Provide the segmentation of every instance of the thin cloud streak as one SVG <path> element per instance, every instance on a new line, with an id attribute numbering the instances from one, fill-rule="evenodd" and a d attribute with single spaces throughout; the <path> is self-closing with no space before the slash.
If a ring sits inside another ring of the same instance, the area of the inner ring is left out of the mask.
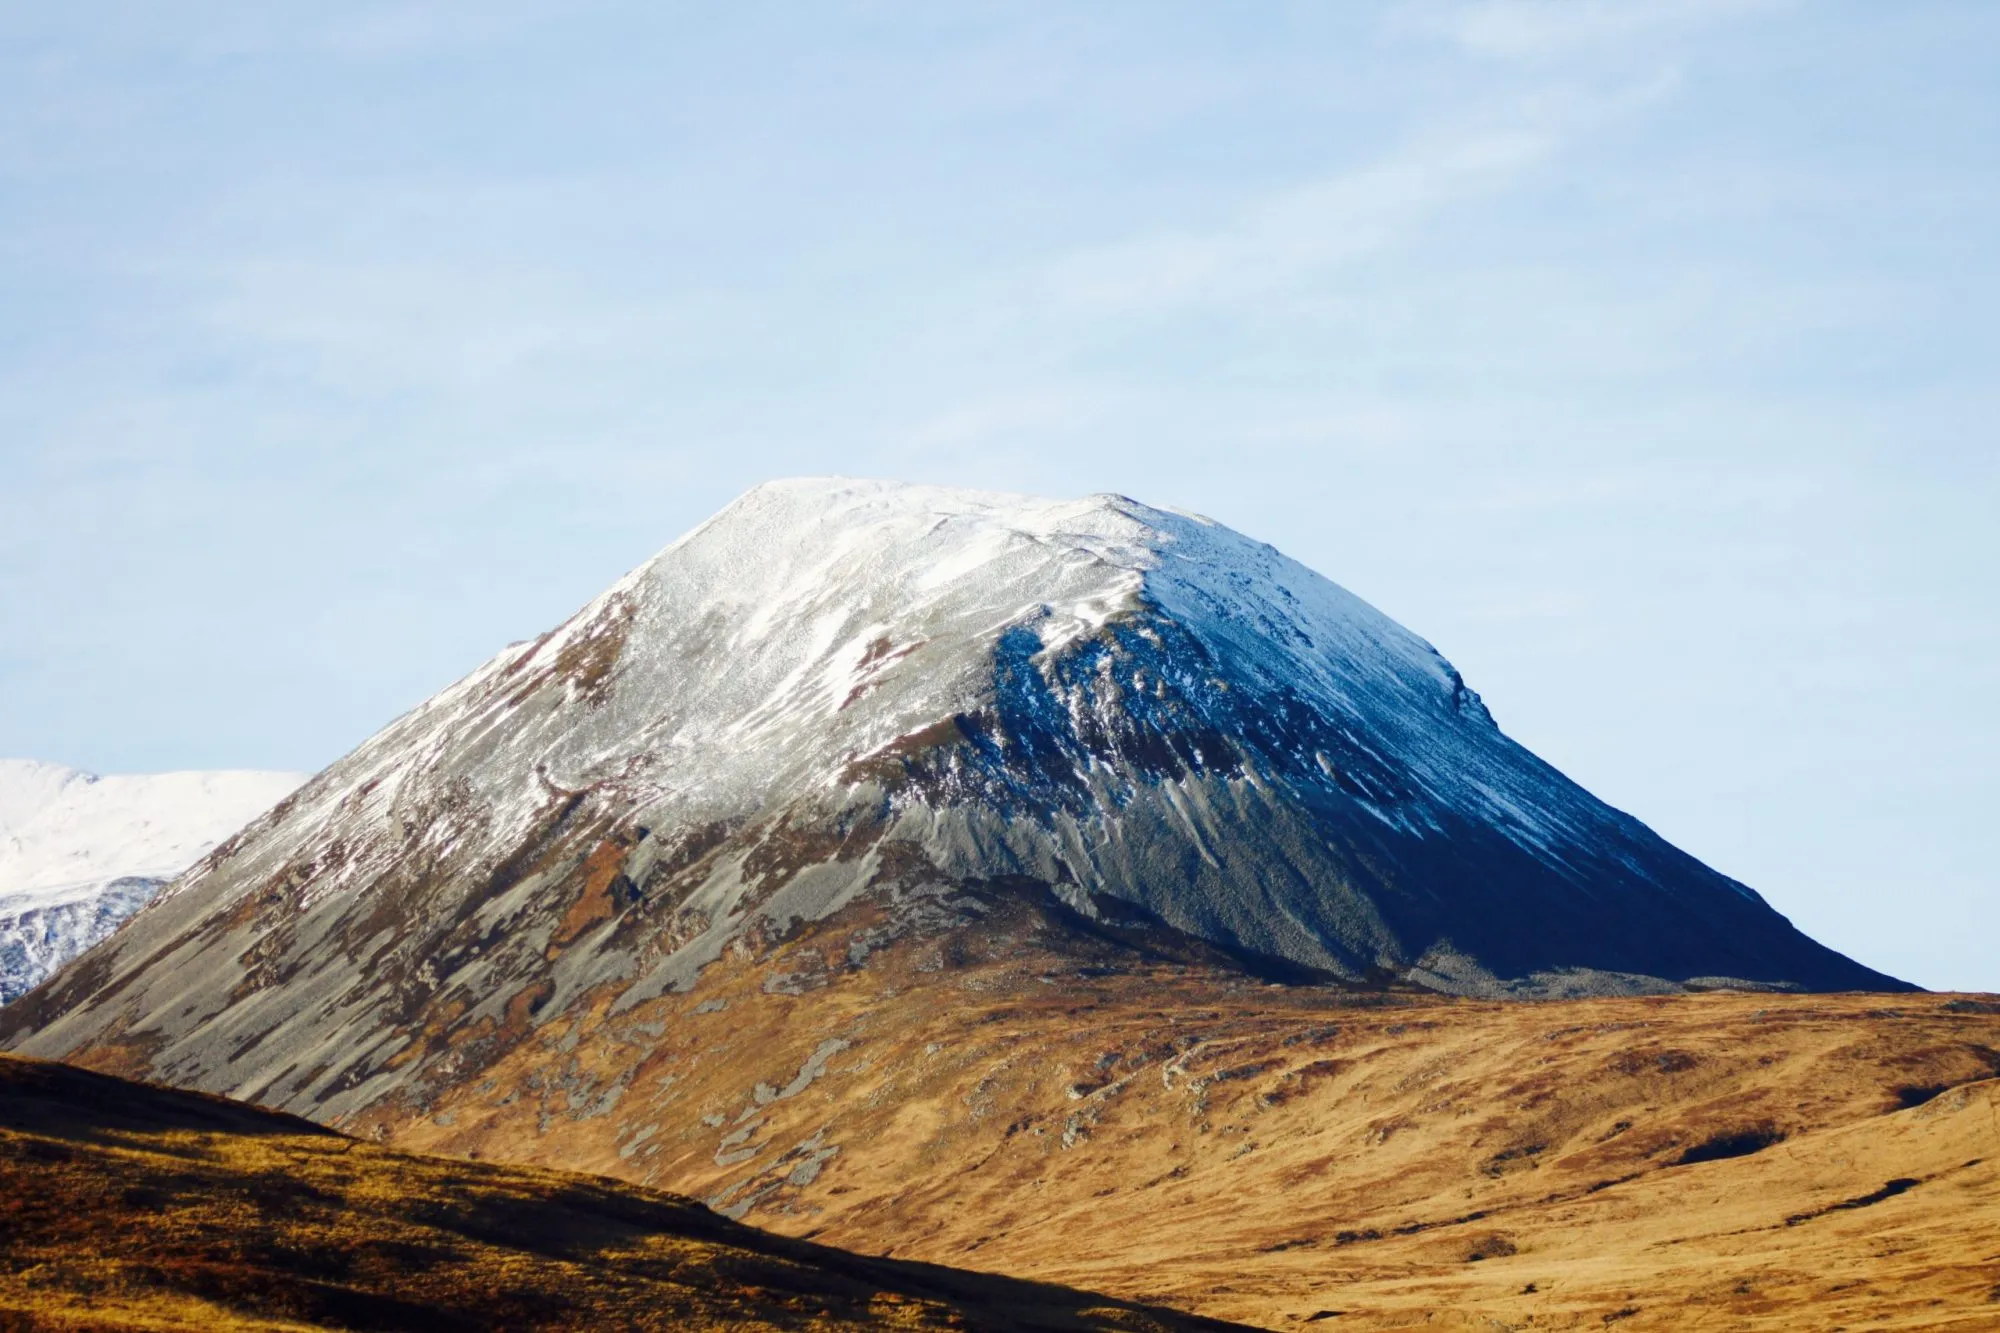
<path id="1" fill-rule="evenodd" d="M 1415 0 L 1398 10 L 1398 23 L 1410 31 L 1448 41 L 1471 54 L 1502 60 L 1549 62 L 1634 47 L 1704 27 L 1730 24 L 1783 8 L 1777 0 L 1453 0 L 1443 3 Z"/>
<path id="2" fill-rule="evenodd" d="M 1063 262 L 1046 278 L 1046 291 L 1062 306 L 1087 313 L 1120 313 L 1199 304 L 1241 305 L 1266 301 L 1298 282 L 1382 251 L 1435 211 L 1483 192 L 1502 188 L 1550 156 L 1554 145 L 1546 134 L 1480 133 L 1459 141 L 1424 146 L 1377 165 L 1258 201 L 1227 225 L 1211 232 L 1157 235 L 1078 255 Z"/>

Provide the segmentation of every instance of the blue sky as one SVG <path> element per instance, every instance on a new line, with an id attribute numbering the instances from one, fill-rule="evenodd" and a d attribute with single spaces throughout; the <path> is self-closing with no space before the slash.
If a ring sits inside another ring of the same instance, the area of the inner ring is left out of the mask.
<path id="1" fill-rule="evenodd" d="M 1849 953 L 1927 985 L 2000 989 L 1994 754 L 2000 746 L 2000 259 L 2000 7 L 1982 4 L 1626 0 L 1553 4 L 1091 4 L 95 3 L 0 8 L 0 751 L 109 770 L 322 765 L 507 642 L 536 633 L 743 489 L 773 475 L 844 472 L 1069 495 L 1109 489 L 1206 512 L 1285 549 L 1427 635 L 1464 670 L 1511 734 Z"/>

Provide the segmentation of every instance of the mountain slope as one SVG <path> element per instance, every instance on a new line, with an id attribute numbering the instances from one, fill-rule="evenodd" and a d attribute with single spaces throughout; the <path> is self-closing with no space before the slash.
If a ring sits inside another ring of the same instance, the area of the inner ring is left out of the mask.
<path id="1" fill-rule="evenodd" d="M 1221 1330 L 1229 1326 L 1083 1293 L 950 1268 L 866 1258 L 737 1226 L 689 1200 L 568 1173 L 412 1156 L 358 1143 L 291 1117 L 38 1062 L 0 1056 L 0 1188 L 9 1204 L 0 1237 L 0 1325 L 41 1329 L 814 1329 Z"/>
<path id="2" fill-rule="evenodd" d="M 0 760 L 0 1004 L 16 998 L 70 958 L 101 940 L 197 858 L 304 782 L 305 775 L 261 772 L 190 772 L 102 777 L 58 765 L 26 760 Z"/>
<path id="3" fill-rule="evenodd" d="M 352 1116 L 394 1094 L 413 1104 L 470 1079 L 562 1015 L 632 1012 L 691 986 L 724 956 L 756 959 L 816 921 L 841 925 L 845 945 L 813 974 L 771 973 L 768 985 L 804 989 L 935 937 L 981 938 L 1024 911 L 1055 935 L 1116 929 L 1144 945 L 1270 973 L 1372 986 L 1393 980 L 1481 994 L 1742 984 L 1897 989 L 1898 984 L 1810 941 L 1747 889 L 1685 856 L 1508 741 L 1455 671 L 1424 642 L 1318 575 L 1214 523 L 1108 496 L 1064 503 L 876 483 L 807 480 L 754 490 L 535 643 L 510 649 L 382 732 L 197 867 L 119 934 L 0 1018 L 0 1037 L 33 1054 L 64 1055 L 326 1117 Z"/>
<path id="4" fill-rule="evenodd" d="M 619 1014 L 578 1013 L 549 1024 L 477 1079 L 373 1107 L 348 1128 L 422 1151 L 481 1155 L 600 1172 L 691 1195 L 756 1225 L 866 1252 L 994 1269 L 1279 1328 L 1339 1310 L 1338 1328 L 1765 1329 L 1992 1327 L 2000 1284 L 2000 999 L 1969 996 L 1715 994 L 1594 998 L 1530 1004 L 1258 984 L 1226 971 L 1099 950 L 1059 962 L 1017 921 L 976 942 L 947 938 L 796 995 L 764 987 L 771 971 L 800 976 L 845 942 L 836 930 L 803 931 L 766 963 L 726 957 L 693 993 Z"/>

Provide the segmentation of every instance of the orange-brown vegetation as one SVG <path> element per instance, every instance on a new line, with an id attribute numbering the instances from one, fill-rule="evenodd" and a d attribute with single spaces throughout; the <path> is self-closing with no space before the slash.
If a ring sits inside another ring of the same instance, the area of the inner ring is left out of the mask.
<path id="1" fill-rule="evenodd" d="M 1048 1286 L 907 1262 L 865 1258 L 737 1225 L 686 1199 L 562 1172 L 414 1156 L 355 1141 L 307 1122 L 218 1099 L 138 1085 L 54 1064 L 0 1057 L 0 1329 L 408 1329 L 412 1330 L 788 1328 L 1188 1329 L 1218 1326 Z"/>
<path id="2" fill-rule="evenodd" d="M 710 968 L 697 990 L 615 1012 L 609 1001 L 571 1008 L 479 1076 L 432 1088 L 421 1105 L 382 1106 L 350 1127 L 408 1147 L 585 1169 L 686 1192 L 763 1226 L 860 1250 L 1068 1283 L 1265 1326 L 1733 1329 L 2000 1327 L 2000 1003 L 1978 997 L 1719 993 L 1520 1004 L 1257 983 L 1195 961 L 1042 949 L 1030 924 L 989 922 L 989 929 L 877 954 L 859 971 L 842 964 L 862 935 L 818 928 Z"/>

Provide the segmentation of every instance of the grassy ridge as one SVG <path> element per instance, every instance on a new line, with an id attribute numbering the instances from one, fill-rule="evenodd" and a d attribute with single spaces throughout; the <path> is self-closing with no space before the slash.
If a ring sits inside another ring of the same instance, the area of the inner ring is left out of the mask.
<path id="1" fill-rule="evenodd" d="M 417 1156 L 359 1142 L 297 1119 L 214 1098 L 160 1089 L 50 1063 L 0 1058 L 0 1328 L 233 1329 L 969 1328 L 1165 1330 L 1226 1327 L 1065 1289 L 941 1267 L 863 1257 L 737 1225 L 686 1199 L 571 1173 Z"/>

